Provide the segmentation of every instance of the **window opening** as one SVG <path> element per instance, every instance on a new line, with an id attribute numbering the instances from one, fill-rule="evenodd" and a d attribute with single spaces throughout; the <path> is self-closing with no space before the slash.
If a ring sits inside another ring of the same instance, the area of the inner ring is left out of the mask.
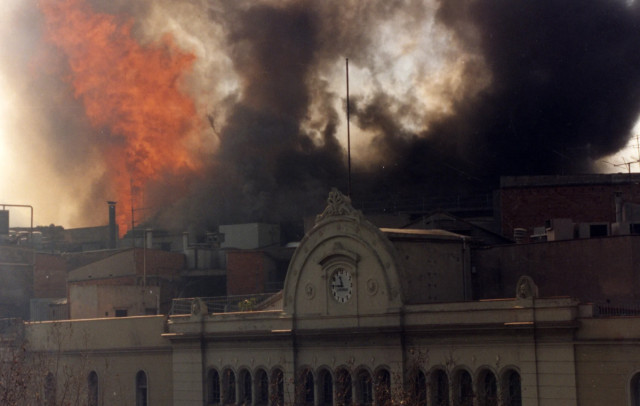
<path id="1" fill-rule="evenodd" d="M 481 379 L 481 383 L 480 406 L 498 406 L 497 395 L 497 384 L 495 376 L 491 371 L 486 371 Z"/>
<path id="2" fill-rule="evenodd" d="M 315 388 L 313 375 L 311 371 L 307 370 L 303 376 L 303 384 L 304 392 L 303 397 L 305 405 L 315 405 L 315 395 L 314 390 Z"/>
<path id="3" fill-rule="evenodd" d="M 284 406 L 284 378 L 283 371 L 277 368 L 272 374 L 271 389 L 272 393 L 270 401 L 273 406 Z"/>
<path id="4" fill-rule="evenodd" d="M 353 402 L 352 381 L 350 373 L 346 370 L 342 369 L 337 373 L 336 388 L 336 400 L 338 406 L 347 406 L 352 405 Z"/>
<path id="5" fill-rule="evenodd" d="M 207 402 L 212 405 L 219 404 L 221 392 L 220 391 L 220 382 L 218 370 L 212 369 L 208 371 L 207 388 Z"/>
<path id="6" fill-rule="evenodd" d="M 385 369 L 381 369 L 383 370 L 378 371 L 376 378 L 375 401 L 377 405 L 383 406 L 391 403 L 391 380 L 390 373 Z"/>
<path id="7" fill-rule="evenodd" d="M 267 405 L 269 398 L 269 384 L 267 374 L 264 370 L 261 369 L 256 372 L 256 405 Z"/>
<path id="8" fill-rule="evenodd" d="M 414 381 L 414 388 L 413 397 L 415 402 L 417 406 L 426 406 L 427 402 L 426 378 L 424 373 L 420 370 L 418 370 L 415 376 Z"/>
<path id="9" fill-rule="evenodd" d="M 520 376 L 518 372 L 512 370 L 507 373 L 506 386 L 505 406 L 522 406 L 521 387 L 521 381 Z M 638 403 L 633 403 L 634 406 L 640 406 L 640 402 L 636 402 Z M 636 383 L 636 387 L 640 388 Z"/>
<path id="10" fill-rule="evenodd" d="M 370 374 L 366 371 L 361 371 L 358 375 L 358 381 L 359 403 L 363 405 L 370 405 L 373 403 L 373 399 L 372 382 Z"/>
<path id="11" fill-rule="evenodd" d="M 99 393 L 98 388 L 98 374 L 94 371 L 90 371 L 88 378 L 88 406 L 98 406 L 98 397 Z"/>
<path id="12" fill-rule="evenodd" d="M 433 372 L 431 381 L 432 389 L 432 401 L 431 403 L 435 406 L 449 406 L 449 386 L 447 374 L 442 370 L 437 370 Z"/>
<path id="13" fill-rule="evenodd" d="M 323 370 L 320 374 L 320 382 L 319 382 L 321 390 L 320 393 L 320 404 L 322 405 L 329 406 L 333 405 L 333 387 L 332 376 L 328 370 Z"/>
<path id="14" fill-rule="evenodd" d="M 252 405 L 252 380 L 249 371 L 245 370 L 241 372 L 242 391 L 241 402 L 248 405 Z"/>
<path id="15" fill-rule="evenodd" d="M 235 404 L 236 402 L 235 374 L 232 370 L 228 369 L 224 373 L 223 380 L 224 378 L 224 394 L 223 392 L 224 400 L 224 404 Z"/>
<path id="16" fill-rule="evenodd" d="M 144 371 L 139 371 L 136 376 L 136 406 L 148 406 L 148 393 L 147 376 Z"/>
<path id="17" fill-rule="evenodd" d="M 472 378 L 468 371 L 463 370 L 458 372 L 457 389 L 457 401 L 460 406 L 473 406 L 473 393 Z"/>
<path id="18" fill-rule="evenodd" d="M 50 372 L 45 376 L 44 393 L 44 400 L 46 406 L 56 406 L 56 384 L 54 375 Z"/>

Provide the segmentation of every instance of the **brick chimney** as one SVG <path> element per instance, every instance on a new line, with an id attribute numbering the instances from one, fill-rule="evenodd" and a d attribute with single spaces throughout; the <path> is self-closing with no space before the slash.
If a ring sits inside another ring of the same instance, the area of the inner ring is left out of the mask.
<path id="1" fill-rule="evenodd" d="M 109 213 L 109 224 L 108 228 L 109 232 L 108 249 L 115 249 L 117 245 L 117 237 L 116 212 L 116 203 L 118 202 L 112 201 L 108 201 Z"/>

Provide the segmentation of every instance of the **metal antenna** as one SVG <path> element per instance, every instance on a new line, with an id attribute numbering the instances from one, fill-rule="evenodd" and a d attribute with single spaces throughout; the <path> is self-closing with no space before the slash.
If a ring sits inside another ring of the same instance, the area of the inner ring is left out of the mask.
<path id="1" fill-rule="evenodd" d="M 637 149 L 637 154 L 635 163 L 638 163 L 640 167 L 640 144 L 639 135 L 637 134 L 635 135 L 636 141 L 636 145 L 635 145 Z"/>
<path id="2" fill-rule="evenodd" d="M 640 144 L 639 135 L 636 134 L 635 137 L 636 141 L 636 145 L 630 145 L 630 147 L 636 147 L 638 155 L 635 157 L 631 157 L 632 161 L 628 162 L 623 158 L 623 163 L 621 164 L 612 164 L 617 167 L 624 166 L 626 166 L 629 174 L 631 173 L 631 165 L 634 164 L 639 164 L 640 166 Z"/>

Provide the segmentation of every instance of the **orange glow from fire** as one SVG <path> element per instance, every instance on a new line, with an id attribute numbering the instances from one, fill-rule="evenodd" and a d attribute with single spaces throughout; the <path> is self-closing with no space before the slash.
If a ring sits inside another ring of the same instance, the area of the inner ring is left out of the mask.
<path id="1" fill-rule="evenodd" d="M 131 201 L 139 209 L 140 195 L 148 181 L 159 179 L 163 173 L 179 173 L 196 170 L 198 166 L 185 145 L 185 140 L 196 124 L 196 111 L 193 100 L 180 90 L 180 79 L 192 66 L 196 56 L 179 50 L 168 35 L 150 46 L 143 46 L 131 36 L 132 20 L 96 12 L 83 0 L 40 0 L 40 8 L 45 15 L 46 39 L 63 51 L 67 58 L 71 73 L 69 80 L 77 98 L 82 101 L 88 118 L 96 130 L 94 135 L 103 148 L 102 152 L 110 181 L 117 196 L 105 196 L 105 200 L 118 200 L 118 222 L 122 236 L 131 225 Z M 102 132 L 110 134 L 106 142 L 96 137 Z"/>

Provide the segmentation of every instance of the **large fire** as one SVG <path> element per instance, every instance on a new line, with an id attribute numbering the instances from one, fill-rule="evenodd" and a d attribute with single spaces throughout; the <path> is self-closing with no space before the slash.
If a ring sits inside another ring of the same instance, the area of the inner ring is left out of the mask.
<path id="1" fill-rule="evenodd" d="M 195 57 L 178 49 L 169 34 L 150 46 L 143 46 L 130 35 L 133 21 L 94 11 L 84 0 L 41 0 L 39 4 L 45 18 L 47 40 L 62 50 L 67 58 L 71 73 L 69 80 L 78 99 L 82 100 L 88 118 L 98 134 L 105 132 L 110 135 L 103 154 L 109 178 L 119 201 L 118 224 L 123 235 L 131 225 L 132 207 L 140 209 L 142 193 L 147 182 L 158 178 L 164 173 L 172 173 L 195 170 L 198 165 L 189 153 L 184 142 L 197 121 L 194 103 L 180 88 L 180 79 L 192 67 Z M 117 198 L 106 195 L 104 200 Z"/>

